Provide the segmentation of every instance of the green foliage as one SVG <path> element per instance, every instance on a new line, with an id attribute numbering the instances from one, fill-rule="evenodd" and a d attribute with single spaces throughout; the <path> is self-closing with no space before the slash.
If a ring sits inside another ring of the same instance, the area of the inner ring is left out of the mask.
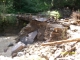
<path id="1" fill-rule="evenodd" d="M 14 24 L 16 23 L 16 17 L 14 16 L 6 16 L 6 19 L 5 20 L 9 22 L 7 23 Z"/>
<path id="2" fill-rule="evenodd" d="M 35 0 L 17 0 L 19 1 L 14 0 L 13 5 L 14 3 L 14 9 L 19 12 L 24 12 L 33 13 L 42 11 L 47 10 L 49 9 L 50 5 L 47 1 Z M 18 5 L 17 3 L 18 1 Z"/>
<path id="3" fill-rule="evenodd" d="M 3 12 L 3 5 L 0 5 L 0 13 Z"/>
<path id="4" fill-rule="evenodd" d="M 1 33 L 3 34 L 5 30 L 6 32 L 7 28 L 8 30 L 12 28 L 13 30 L 14 27 L 18 27 L 16 25 L 17 20 L 16 22 L 16 17 L 11 15 L 9 16 L 7 15 L 6 17 L 6 14 L 1 14 L 0 17 L 0 29 L 1 27 L 0 32 Z"/>
<path id="5" fill-rule="evenodd" d="M 58 18 L 62 17 L 59 11 L 58 10 L 55 10 L 51 11 L 43 12 L 40 14 L 47 16 L 54 16 L 55 19 L 57 17 Z"/>
<path id="6" fill-rule="evenodd" d="M 10 15 L 4 14 L 2 13 L 0 16 L 0 24 L 4 23 L 5 27 L 7 25 L 11 25 L 12 23 L 12 25 L 16 23 L 16 16 L 13 16 L 11 13 Z M 6 25 L 5 26 L 5 24 L 6 24 Z"/>
<path id="7" fill-rule="evenodd" d="M 13 5 L 13 0 L 0 0 L 0 13 L 13 13 L 14 12 Z"/>
<path id="8" fill-rule="evenodd" d="M 1 10 L 0 8 L 0 14 L 1 12 L 10 13 L 20 12 L 23 13 L 21 12 L 26 13 L 35 13 L 49 10 L 52 6 L 56 8 L 61 8 L 67 6 L 78 8 L 80 8 L 80 0 L 0 0 L 0 6 Z"/>
<path id="9" fill-rule="evenodd" d="M 48 11 L 48 14 L 51 16 L 55 16 L 53 17 L 57 18 L 55 17 L 60 18 L 60 14 L 59 11 L 55 10 L 56 11 Z"/>
<path id="10" fill-rule="evenodd" d="M 53 7 L 58 8 L 68 7 L 72 8 L 76 8 L 76 9 L 80 8 L 80 0 L 54 0 L 53 5 Z"/>
<path id="11" fill-rule="evenodd" d="M 63 7 L 64 6 L 64 2 L 66 1 L 63 0 L 54 0 L 53 5 L 53 7 L 58 7 L 56 8 L 60 7 Z"/>

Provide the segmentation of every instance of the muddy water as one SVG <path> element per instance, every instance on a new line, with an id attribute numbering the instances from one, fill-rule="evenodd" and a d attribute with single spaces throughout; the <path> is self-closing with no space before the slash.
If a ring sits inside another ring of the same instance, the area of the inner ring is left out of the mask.
<path id="1" fill-rule="evenodd" d="M 12 43 L 15 44 L 15 40 L 14 39 L 18 36 L 0 36 L 0 55 L 7 56 L 11 56 L 11 51 L 12 47 L 9 47 L 7 51 L 5 53 L 4 50 L 7 49 L 7 46 Z"/>

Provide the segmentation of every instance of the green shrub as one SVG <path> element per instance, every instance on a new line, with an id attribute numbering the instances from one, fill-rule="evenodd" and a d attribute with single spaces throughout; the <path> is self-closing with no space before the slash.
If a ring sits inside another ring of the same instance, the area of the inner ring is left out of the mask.
<path id="1" fill-rule="evenodd" d="M 57 10 L 53 11 L 48 11 L 48 14 L 51 16 L 55 16 L 53 17 L 57 18 L 55 17 L 60 18 L 61 15 L 60 15 L 59 11 L 55 11 Z"/>
<path id="2" fill-rule="evenodd" d="M 51 11 L 43 12 L 40 14 L 48 16 L 54 16 L 55 19 L 56 17 L 59 18 L 61 17 L 61 15 L 59 11 L 55 10 Z"/>

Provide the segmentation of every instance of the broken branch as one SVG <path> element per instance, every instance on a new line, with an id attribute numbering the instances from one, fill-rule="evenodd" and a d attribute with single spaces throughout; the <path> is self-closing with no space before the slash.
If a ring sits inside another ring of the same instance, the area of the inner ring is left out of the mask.
<path id="1" fill-rule="evenodd" d="M 76 38 L 76 39 L 67 40 L 63 40 L 59 41 L 51 42 L 40 44 L 43 46 L 52 45 L 65 43 L 77 41 L 80 41 L 80 38 Z"/>

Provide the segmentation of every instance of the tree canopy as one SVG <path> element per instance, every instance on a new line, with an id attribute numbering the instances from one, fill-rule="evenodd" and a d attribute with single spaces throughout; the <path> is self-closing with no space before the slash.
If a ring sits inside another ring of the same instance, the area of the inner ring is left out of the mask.
<path id="1" fill-rule="evenodd" d="M 63 8 L 68 6 L 69 7 L 72 9 L 72 8 L 79 9 L 80 7 L 80 0 L 0 0 L 0 9 L 1 7 L 0 12 L 5 12 L 9 13 L 20 12 L 27 13 L 25 12 L 29 13 L 33 13 L 45 11 L 50 10 L 52 7 L 52 9 L 55 8 Z"/>

